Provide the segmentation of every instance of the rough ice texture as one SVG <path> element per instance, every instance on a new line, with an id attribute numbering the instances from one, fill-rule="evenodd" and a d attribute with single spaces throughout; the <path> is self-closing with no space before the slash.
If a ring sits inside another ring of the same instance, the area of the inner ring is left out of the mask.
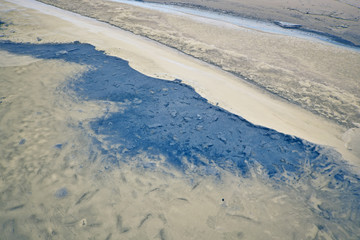
<path id="1" fill-rule="evenodd" d="M 242 118 L 210 104 L 190 87 L 178 81 L 171 82 L 146 76 L 129 67 L 128 62 L 95 50 L 93 46 L 79 43 L 63 44 L 30 44 L 1 42 L 0 48 L 13 53 L 29 55 L 37 58 L 62 60 L 90 66 L 90 70 L 84 73 L 80 79 L 69 80 L 63 91 L 74 91 L 82 101 L 103 101 L 116 102 L 124 106 L 123 112 L 107 113 L 104 117 L 92 119 L 89 125 L 94 139 L 94 147 L 101 149 L 101 157 L 105 169 L 137 158 L 140 167 L 154 169 L 160 163 L 170 168 L 175 168 L 182 172 L 189 174 L 194 173 L 202 175 L 219 175 L 219 169 L 224 169 L 245 179 L 256 173 L 280 186 L 289 186 L 297 191 L 308 203 L 311 210 L 320 218 L 323 225 L 318 228 L 330 233 L 335 239 L 345 237 L 355 239 L 359 234 L 358 222 L 360 218 L 359 193 L 360 178 L 350 170 L 337 154 L 325 147 L 318 146 L 293 136 L 282 134 L 270 129 L 253 125 Z M 58 198 L 65 198 L 68 192 L 61 189 L 54 194 Z M 143 162 L 137 156 L 143 154 L 154 160 L 150 162 Z M 86 199 L 89 193 L 85 193 L 80 199 Z M 313 201 L 314 197 L 322 201 Z"/>

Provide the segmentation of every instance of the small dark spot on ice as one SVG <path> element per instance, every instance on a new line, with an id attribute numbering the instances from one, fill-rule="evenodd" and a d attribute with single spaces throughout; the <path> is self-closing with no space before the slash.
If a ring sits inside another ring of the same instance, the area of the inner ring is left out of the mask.
<path id="1" fill-rule="evenodd" d="M 152 193 L 152 192 L 160 190 L 160 188 L 155 188 L 151 190 L 146 194 Z"/>
<path id="2" fill-rule="evenodd" d="M 56 144 L 54 147 L 54 148 L 61 149 L 63 148 L 63 144 Z"/>
<path id="3" fill-rule="evenodd" d="M 185 201 L 186 202 L 190 202 L 185 198 L 177 198 L 177 200 Z"/>
<path id="4" fill-rule="evenodd" d="M 158 123 L 156 123 L 148 125 L 149 128 L 152 129 L 162 127 L 162 124 Z"/>
<path id="5" fill-rule="evenodd" d="M 189 117 L 183 117 L 183 119 L 186 123 L 187 122 L 191 121 L 191 118 Z"/>
<path id="6" fill-rule="evenodd" d="M 324 230 L 325 229 L 324 226 L 320 225 L 317 226 L 319 230 Z"/>
<path id="7" fill-rule="evenodd" d="M 23 204 L 19 205 L 12 207 L 6 210 L 11 211 L 12 211 L 23 208 L 25 205 L 26 204 Z"/>
<path id="8" fill-rule="evenodd" d="M 64 187 L 60 189 L 55 192 L 55 197 L 61 199 L 59 198 L 63 198 L 66 197 L 68 195 L 68 191 L 67 188 Z"/>
<path id="9" fill-rule="evenodd" d="M 159 233 L 159 236 L 161 240 L 165 240 L 167 238 L 165 233 L 164 229 L 161 229 Z"/>
<path id="10" fill-rule="evenodd" d="M 19 143 L 19 145 L 21 145 L 25 144 L 26 140 L 27 139 L 21 139 Z"/>
<path id="11" fill-rule="evenodd" d="M 139 228 L 141 228 L 146 221 L 153 215 L 149 213 L 149 214 L 146 215 L 141 221 L 138 227 Z"/>
<path id="12" fill-rule="evenodd" d="M 105 240 L 110 240 L 112 236 L 112 233 L 109 233 Z"/>
<path id="13" fill-rule="evenodd" d="M 125 233 L 131 230 L 130 229 L 129 227 L 124 227 L 123 224 L 123 220 L 121 215 L 118 215 L 117 218 L 117 227 L 120 232 L 121 233 Z"/>
<path id="14" fill-rule="evenodd" d="M 90 192 L 90 191 L 83 194 L 75 204 L 76 205 L 80 204 L 83 200 L 87 200 L 93 197 L 99 190 L 99 189 L 94 190 L 96 191 Z"/>
<path id="15" fill-rule="evenodd" d="M 83 194 L 78 200 L 75 204 L 76 205 L 80 204 L 90 192 L 87 192 Z"/>
<path id="16" fill-rule="evenodd" d="M 219 137 L 217 138 L 225 144 L 227 144 L 227 140 L 223 135 L 222 133 L 219 133 L 217 137 Z"/>
<path id="17" fill-rule="evenodd" d="M 196 189 L 200 184 L 200 182 L 196 183 L 192 188 L 192 190 Z"/>

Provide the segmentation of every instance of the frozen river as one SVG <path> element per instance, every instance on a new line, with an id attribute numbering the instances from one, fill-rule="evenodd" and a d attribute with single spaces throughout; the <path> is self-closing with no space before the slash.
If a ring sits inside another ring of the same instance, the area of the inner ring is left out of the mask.
<path id="1" fill-rule="evenodd" d="M 213 76 L 223 80 L 219 86 L 231 83 L 230 75 L 221 75 L 211 67 L 187 60 L 177 53 L 165 55 L 158 45 L 132 35 L 128 35 L 104 24 L 60 11 L 56 11 L 63 19 L 47 15 L 5 2 L 0 6 L 3 15 L 12 18 L 2 20 L 4 28 L 19 27 L 3 33 L 12 41 L 0 41 L 0 183 L 0 237 L 6 239 L 231 239 L 315 239 L 357 239 L 360 235 L 359 174 L 333 148 L 308 141 L 296 136 L 253 124 L 244 118 L 210 102 L 187 83 L 195 76 L 201 81 L 201 71 L 205 72 L 205 83 L 210 85 Z M 251 90 L 246 96 L 245 107 L 257 106 L 252 98 L 271 100 Z M 174 81 L 165 80 L 166 73 L 178 72 L 180 68 L 184 73 Z M 165 77 L 150 76 L 139 71 L 135 67 L 155 72 Z M 114 54 L 118 52 L 130 58 L 132 63 Z M 76 18 L 75 26 L 62 20 Z M 161 61 L 160 55 L 169 65 L 158 65 Z M 229 86 L 237 90 L 244 88 L 234 84 Z M 276 108 L 266 107 L 266 115 Z M 131 58 L 137 54 L 142 61 Z M 98 49 L 107 46 L 107 52 Z M 277 109 L 283 103 L 275 102 Z M 288 106 L 288 112 L 296 111 Z"/>

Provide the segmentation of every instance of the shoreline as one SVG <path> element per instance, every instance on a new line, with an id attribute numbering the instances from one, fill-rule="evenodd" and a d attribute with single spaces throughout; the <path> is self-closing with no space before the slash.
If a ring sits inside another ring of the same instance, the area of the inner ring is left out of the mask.
<path id="1" fill-rule="evenodd" d="M 116 27 L 112 27 L 105 23 L 40 3 L 17 0 L 12 0 L 9 2 L 19 2 L 29 7 L 35 7 L 44 13 L 61 17 L 69 23 L 63 23 L 65 27 L 57 30 L 67 34 L 72 37 L 63 40 L 56 37 L 58 41 L 79 41 L 91 44 L 111 55 L 118 56 L 128 61 L 132 67 L 147 75 L 167 79 L 181 79 L 192 87 L 211 103 L 216 104 L 233 113 L 242 117 L 255 124 L 274 129 L 280 132 L 296 136 L 318 144 L 332 146 L 354 165 L 360 166 L 360 159 L 352 155 L 351 151 L 347 150 L 341 138 L 345 130 L 339 126 L 304 110 L 299 107 L 270 95 L 245 82 L 239 81 L 239 79 L 217 68 L 162 45 L 152 40 L 145 40 L 146 38 L 134 35 Z M 51 35 L 39 35 L 43 42 L 53 42 Z M 36 38 L 30 37 L 24 31 L 24 37 L 30 42 L 38 42 Z M 74 32 L 69 30 L 68 25 L 76 24 L 78 30 Z M 98 37 L 101 32 L 101 38 Z"/>

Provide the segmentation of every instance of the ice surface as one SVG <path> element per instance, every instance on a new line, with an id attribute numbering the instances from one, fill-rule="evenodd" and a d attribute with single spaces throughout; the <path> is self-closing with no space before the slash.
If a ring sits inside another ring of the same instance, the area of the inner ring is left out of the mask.
<path id="1" fill-rule="evenodd" d="M 13 162 L 13 156 L 22 155 L 24 151 L 37 152 L 42 149 L 42 145 L 29 140 L 13 153 L 2 150 L 6 159 L 2 162 L 7 182 L 14 177 L 22 179 L 7 188 L 2 185 L 2 191 L 7 193 L 2 196 L 3 212 L 1 219 L 3 234 L 19 237 L 18 223 L 25 224 L 24 233 L 35 223 L 42 227 L 40 217 L 53 219 L 57 224 L 44 231 L 50 234 L 71 237 L 81 232 L 94 233 L 107 238 L 120 235 L 138 238 L 151 237 L 180 239 L 180 232 L 193 238 L 204 232 L 215 238 L 221 234 L 226 237 L 262 238 L 294 235 L 300 238 L 322 236 L 329 238 L 340 238 L 355 239 L 359 236 L 359 178 L 337 153 L 326 147 L 313 144 L 293 136 L 285 135 L 264 127 L 253 125 L 242 118 L 210 104 L 190 87 L 178 81 L 171 82 L 146 76 L 130 68 L 127 62 L 95 50 L 93 46 L 79 43 L 59 44 L 35 44 L 0 42 L 0 48 L 13 54 L 23 54 L 47 61 L 57 61 L 87 66 L 88 70 L 81 75 L 76 75 L 57 87 L 58 95 L 70 102 L 60 107 L 72 114 L 63 120 L 74 133 L 82 133 L 81 140 L 64 135 L 67 139 L 53 139 L 39 159 L 48 159 L 52 161 L 39 161 L 27 154 L 25 158 L 27 169 L 33 164 L 48 164 L 44 167 L 35 167 L 34 177 L 43 176 L 35 185 L 19 187 L 20 182 L 26 182 L 26 175 L 20 175 L 21 169 L 5 161 Z M 80 102 L 84 112 L 90 111 L 92 105 L 99 105 L 102 113 L 86 119 L 80 118 L 76 119 L 73 110 Z M 31 188 L 36 193 L 61 202 L 56 208 L 47 202 L 40 203 L 51 210 L 51 214 L 39 206 L 38 195 L 33 195 Z M 61 170 L 50 172 L 59 165 L 65 164 Z M 41 186 L 45 189 L 44 193 L 35 190 Z M 36 108 L 28 110 L 33 114 L 39 112 Z M 123 106 L 117 111 L 111 105 Z M 17 194 L 15 189 L 27 189 Z M 42 175 L 41 171 L 49 171 L 48 175 Z M 25 214 L 26 222 L 19 219 Z M 193 221 L 200 222 L 192 228 Z M 73 230 L 66 233 L 65 229 Z M 16 174 L 10 169 L 16 169 Z"/>

